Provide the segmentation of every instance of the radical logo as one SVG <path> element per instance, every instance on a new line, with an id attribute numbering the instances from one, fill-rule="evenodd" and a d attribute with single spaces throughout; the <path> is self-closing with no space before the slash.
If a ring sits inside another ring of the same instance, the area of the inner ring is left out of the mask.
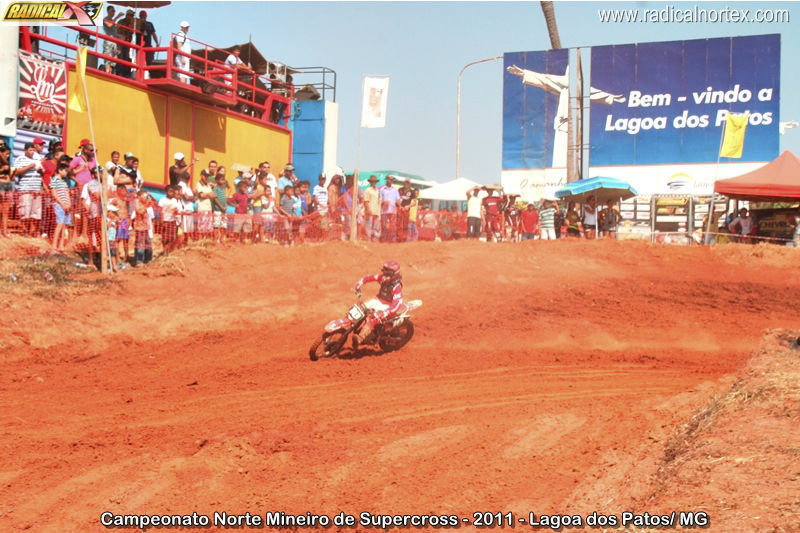
<path id="1" fill-rule="evenodd" d="M 91 2 L 87 0 L 80 2 L 65 1 L 54 2 L 28 1 L 11 1 L 4 15 L 3 21 L 26 22 L 52 22 L 69 25 L 95 26 L 95 19 L 101 10 L 102 2 Z"/>

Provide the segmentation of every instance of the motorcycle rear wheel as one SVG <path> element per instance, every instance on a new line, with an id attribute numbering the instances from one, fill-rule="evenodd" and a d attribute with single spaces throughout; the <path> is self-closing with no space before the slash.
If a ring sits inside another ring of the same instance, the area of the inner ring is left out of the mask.
<path id="1" fill-rule="evenodd" d="M 314 343 L 309 351 L 309 356 L 312 361 L 316 361 L 321 357 L 332 357 L 338 354 L 344 345 L 348 335 L 343 331 L 337 331 L 332 333 L 325 333 Z"/>
<path id="2" fill-rule="evenodd" d="M 414 326 L 410 319 L 406 319 L 399 325 L 384 333 L 379 340 L 379 344 L 382 350 L 386 352 L 399 350 L 409 342 L 413 336 L 414 332 Z"/>

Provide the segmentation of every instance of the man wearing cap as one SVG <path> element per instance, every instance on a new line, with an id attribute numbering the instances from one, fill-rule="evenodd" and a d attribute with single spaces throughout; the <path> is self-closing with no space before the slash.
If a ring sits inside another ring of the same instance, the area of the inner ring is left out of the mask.
<path id="1" fill-rule="evenodd" d="M 182 52 L 186 54 L 191 54 L 191 43 L 189 42 L 187 34 L 189 30 L 189 22 L 185 21 L 180 22 L 181 30 L 178 32 L 173 40 L 173 46 L 176 52 Z M 185 71 L 190 71 L 190 58 L 186 56 L 175 53 L 175 66 Z M 174 78 L 188 84 L 190 80 L 188 75 L 181 73 L 175 73 Z"/>
<path id="2" fill-rule="evenodd" d="M 184 175 L 188 178 L 189 177 L 188 166 L 185 160 L 185 155 L 181 152 L 175 152 L 174 157 L 175 162 L 169 169 L 169 186 L 178 186 Z"/>
<path id="3" fill-rule="evenodd" d="M 44 150 L 44 146 L 45 142 L 43 138 L 38 136 L 33 139 L 34 153 L 33 158 L 39 161 L 43 160 L 45 156 Z"/>
<path id="4" fill-rule="evenodd" d="M 381 237 L 383 242 L 395 242 L 397 237 L 396 232 L 397 212 L 400 199 L 399 191 L 393 185 L 393 177 L 390 175 L 386 175 L 386 185 L 380 189 L 381 209 Z"/>
<path id="5" fill-rule="evenodd" d="M 139 15 L 139 19 L 137 19 L 137 37 L 136 41 L 140 46 L 149 47 L 153 47 L 153 42 L 157 42 L 158 40 L 154 26 L 151 22 L 147 20 L 147 11 L 142 10 Z M 146 54 L 146 64 L 150 65 L 153 63 L 154 55 L 154 51 L 148 51 Z"/>
<path id="6" fill-rule="evenodd" d="M 372 241 L 378 241 L 380 237 L 380 226 L 381 204 L 380 192 L 376 186 L 378 179 L 375 175 L 371 175 L 368 180 L 369 186 L 364 193 L 365 225 L 365 230 L 366 238 Z"/>
<path id="7" fill-rule="evenodd" d="M 280 192 L 284 191 L 286 186 L 290 186 L 294 187 L 299 180 L 297 178 L 294 174 L 295 167 L 291 164 L 287 164 L 284 168 L 280 178 L 278 180 L 278 188 Z"/>
<path id="8" fill-rule="evenodd" d="M 79 190 L 92 180 L 93 173 L 97 166 L 94 150 L 94 146 L 88 142 L 83 145 L 80 153 L 72 159 L 69 166 L 73 173 L 73 176 Z M 73 214 L 76 233 L 81 236 L 86 235 L 87 225 L 86 211 L 82 209 L 79 211 L 76 210 Z"/>

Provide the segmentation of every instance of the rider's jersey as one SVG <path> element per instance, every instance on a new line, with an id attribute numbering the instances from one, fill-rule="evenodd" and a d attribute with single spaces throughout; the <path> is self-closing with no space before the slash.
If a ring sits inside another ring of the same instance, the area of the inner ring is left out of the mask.
<path id="1" fill-rule="evenodd" d="M 394 277 L 386 277 L 379 273 L 363 277 L 358 284 L 362 285 L 369 282 L 378 282 L 381 286 L 377 298 L 383 303 L 390 307 L 386 312 L 387 316 L 392 315 L 396 312 L 402 303 L 402 277 L 398 275 Z"/>

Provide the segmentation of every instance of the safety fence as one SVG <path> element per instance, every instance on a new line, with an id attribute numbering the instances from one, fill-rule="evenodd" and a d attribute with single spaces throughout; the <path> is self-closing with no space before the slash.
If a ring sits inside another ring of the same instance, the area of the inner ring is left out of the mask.
<path id="1" fill-rule="evenodd" d="M 191 209 L 161 209 L 153 197 L 138 201 L 135 192 L 119 189 L 109 194 L 107 220 L 109 247 L 123 261 L 146 262 L 155 254 L 169 252 L 196 240 L 289 245 L 351 239 L 351 215 L 349 211 L 315 212 L 307 215 L 287 217 L 274 211 L 239 213 L 212 211 L 195 211 L 193 203 Z M 63 193 L 48 191 L 0 191 L 0 232 L 19 238 L 14 250 L 15 255 L 34 256 L 60 252 L 99 253 L 101 240 L 101 208 L 98 188 L 92 193 L 74 188 Z M 466 213 L 444 210 L 419 209 L 415 220 L 410 221 L 407 211 L 384 217 L 358 215 L 357 234 L 359 240 L 378 242 L 444 241 L 468 238 L 513 242 L 540 238 L 539 228 L 528 234 L 514 221 L 503 218 L 497 228 L 483 220 L 470 231 Z M 717 231 L 708 233 L 662 232 L 631 234 L 620 231 L 597 237 L 620 239 L 636 238 L 666 244 L 719 244 L 729 242 L 749 243 L 766 242 L 782 245 L 789 243 L 789 239 L 754 236 L 744 236 Z M 554 235 L 559 238 L 583 238 L 585 235 L 570 236 L 565 225 Z"/>

